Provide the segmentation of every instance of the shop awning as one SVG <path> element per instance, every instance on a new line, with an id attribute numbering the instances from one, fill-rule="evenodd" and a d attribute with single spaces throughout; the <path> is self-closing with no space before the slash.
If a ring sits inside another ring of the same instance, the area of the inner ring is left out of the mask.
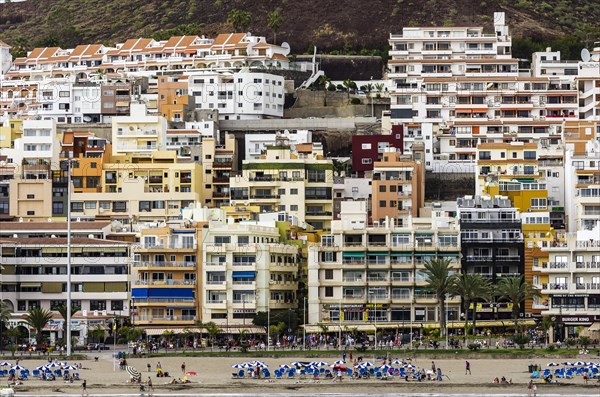
<path id="1" fill-rule="evenodd" d="M 133 288 L 131 291 L 131 297 L 134 299 L 147 298 L 148 296 L 148 288 Z"/>
<path id="2" fill-rule="evenodd" d="M 232 277 L 235 278 L 255 278 L 255 272 L 253 271 L 235 271 L 233 272 L 232 273 Z"/>
<path id="3" fill-rule="evenodd" d="M 432 257 L 436 256 L 436 253 L 434 252 L 418 252 L 420 253 L 416 253 L 415 256 L 423 256 Z"/>
<path id="4" fill-rule="evenodd" d="M 343 258 L 364 258 L 365 256 L 365 252 L 343 252 Z"/>
<path id="5" fill-rule="evenodd" d="M 393 252 L 391 256 L 410 257 L 414 254 L 411 252 L 395 252 L 394 254 Z"/>
<path id="6" fill-rule="evenodd" d="M 375 256 L 382 257 L 387 256 L 390 254 L 387 252 L 370 252 L 369 251 L 368 256 Z"/>
<path id="7" fill-rule="evenodd" d="M 23 281 L 20 285 L 23 289 L 23 287 L 30 288 L 37 288 L 41 287 L 41 283 L 23 283 Z"/>

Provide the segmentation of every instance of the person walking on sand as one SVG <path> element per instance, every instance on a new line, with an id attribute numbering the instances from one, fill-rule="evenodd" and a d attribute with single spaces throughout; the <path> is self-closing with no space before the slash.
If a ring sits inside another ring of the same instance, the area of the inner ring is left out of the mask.
<path id="1" fill-rule="evenodd" d="M 154 391 L 152 381 L 150 376 L 149 375 L 147 382 L 147 386 L 149 390 Z"/>
<path id="2" fill-rule="evenodd" d="M 471 371 L 470 362 L 468 361 L 466 361 L 465 368 L 465 375 L 466 375 L 468 371 L 469 375 L 471 375 Z"/>
<path id="3" fill-rule="evenodd" d="M 434 361 L 432 361 L 432 364 L 431 368 L 433 373 L 435 374 L 437 372 L 436 370 L 436 366 Z"/>
<path id="4" fill-rule="evenodd" d="M 186 370 L 186 365 L 184 361 L 181 365 L 181 369 L 183 374 L 185 374 Z"/>
<path id="5" fill-rule="evenodd" d="M 82 385 L 82 396 L 89 396 L 89 393 L 87 389 L 87 382 L 84 378 Z"/>
<path id="6" fill-rule="evenodd" d="M 151 365 L 148 361 L 147 366 L 148 373 L 149 372 L 151 372 Z"/>

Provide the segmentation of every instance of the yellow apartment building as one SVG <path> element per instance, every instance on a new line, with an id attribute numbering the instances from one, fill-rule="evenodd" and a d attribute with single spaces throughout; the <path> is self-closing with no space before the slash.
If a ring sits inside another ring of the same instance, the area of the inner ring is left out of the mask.
<path id="1" fill-rule="evenodd" d="M 147 154 L 157 150 L 162 150 L 166 149 L 166 141 L 167 119 L 161 116 L 151 115 L 147 115 L 145 104 L 132 103 L 130 109 L 130 116 L 121 116 L 113 117 L 112 122 L 112 151 L 113 155 L 132 153 L 140 153 Z"/>
<path id="2" fill-rule="evenodd" d="M 14 144 L 14 140 L 20 138 L 23 132 L 23 124 L 22 120 L 18 119 L 10 119 L 6 121 L 5 120 L 4 125 L 0 126 L 0 149 L 7 148 L 7 149 L 12 148 Z"/>
<path id="3" fill-rule="evenodd" d="M 200 265 L 197 259 L 201 257 L 202 244 L 199 243 L 202 227 L 180 224 L 182 225 L 141 229 L 140 247 L 134 249 L 134 258 L 131 275 L 131 295 L 134 314 L 133 320 L 136 326 L 144 328 L 149 335 L 161 335 L 165 327 L 180 334 L 184 328 L 189 328 L 195 326 L 200 307 L 198 284 Z"/>
<path id="4" fill-rule="evenodd" d="M 298 145 L 294 149 L 284 142 L 279 142 L 275 145 L 268 147 L 266 154 L 257 159 L 243 161 L 241 174 L 231 179 L 230 184 L 232 205 L 259 206 L 261 212 L 285 212 L 299 219 L 300 224 L 307 223 L 317 229 L 330 229 L 332 217 L 333 205 L 332 189 L 333 185 L 333 160 L 323 159 L 321 143 Z"/>

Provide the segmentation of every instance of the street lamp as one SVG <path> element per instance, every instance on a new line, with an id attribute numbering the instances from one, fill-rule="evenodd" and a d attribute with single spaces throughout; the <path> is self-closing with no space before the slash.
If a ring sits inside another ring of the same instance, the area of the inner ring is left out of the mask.
<path id="1" fill-rule="evenodd" d="M 374 108 L 373 97 L 370 91 L 369 94 L 369 95 L 371 103 L 371 117 L 374 117 Z M 371 90 L 373 89 L 372 84 L 373 76 L 370 77 L 371 83 Z"/>
<path id="2" fill-rule="evenodd" d="M 448 345 L 449 341 L 448 332 L 448 294 L 446 294 L 445 307 L 445 314 L 444 312 L 445 318 L 445 328 L 446 344 L 445 348 L 448 349 Z"/>
<path id="3" fill-rule="evenodd" d="M 375 350 L 377 349 L 377 296 L 375 292 L 377 292 L 374 290 L 369 290 L 369 295 L 373 295 L 374 299 L 374 324 L 375 330 L 374 334 Z"/>
<path id="4" fill-rule="evenodd" d="M 66 352 L 67 356 L 71 356 L 72 348 L 71 334 L 72 330 L 71 323 L 72 291 L 71 284 L 71 182 L 72 164 L 74 161 L 72 157 L 72 152 L 70 152 L 68 161 L 66 159 L 67 173 L 67 291 L 66 336 Z"/>

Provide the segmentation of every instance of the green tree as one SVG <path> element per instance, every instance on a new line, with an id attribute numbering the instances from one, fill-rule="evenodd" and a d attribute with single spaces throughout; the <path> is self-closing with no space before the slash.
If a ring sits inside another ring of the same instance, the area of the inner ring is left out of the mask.
<path id="1" fill-rule="evenodd" d="M 61 305 L 56 308 L 56 311 L 60 314 L 63 319 L 63 327 L 62 325 L 63 338 L 66 344 L 67 330 L 67 309 L 66 305 Z M 71 317 L 71 319 L 73 315 L 80 310 L 80 306 L 75 306 L 71 308 L 71 314 L 70 312 Z"/>
<path id="2" fill-rule="evenodd" d="M 525 300 L 533 298 L 539 292 L 529 283 L 524 281 L 524 276 L 513 276 L 511 277 L 506 277 L 501 279 L 497 286 L 497 290 L 501 299 L 505 299 L 513 304 L 512 313 L 513 320 L 515 324 L 515 332 L 517 332 L 518 321 L 521 305 Z"/>
<path id="3" fill-rule="evenodd" d="M 267 15 L 267 25 L 269 28 L 273 33 L 273 44 L 276 44 L 276 35 L 280 28 L 283 23 L 283 19 L 281 13 L 281 8 L 277 8 Z"/>
<path id="4" fill-rule="evenodd" d="M 425 263 L 423 273 L 425 275 L 428 286 L 435 294 L 438 301 L 438 315 L 440 328 L 442 331 L 442 335 L 444 335 L 445 327 L 445 320 L 444 311 L 446 296 L 449 293 L 452 282 L 452 277 L 450 274 L 450 259 L 435 258 Z"/>
<path id="5" fill-rule="evenodd" d="M 211 351 L 215 350 L 214 349 L 214 345 L 216 338 L 221 331 L 217 324 L 211 321 L 205 324 L 203 324 L 202 328 L 206 329 L 207 332 L 210 338 L 211 344 Z"/>
<path id="6" fill-rule="evenodd" d="M 162 334 L 162 336 L 165 340 L 165 349 L 168 351 L 171 341 L 174 336 L 175 335 L 173 331 L 169 330 L 165 330 Z"/>
<path id="7" fill-rule="evenodd" d="M 462 299 L 463 308 L 465 316 L 464 335 L 467 335 L 468 321 L 468 314 L 471 303 L 473 304 L 472 315 L 472 324 L 473 334 L 475 334 L 476 320 L 477 300 L 484 299 L 488 294 L 491 288 L 490 282 L 478 274 L 463 273 L 452 278 L 450 289 L 450 294 L 453 296 L 460 296 Z"/>
<path id="8" fill-rule="evenodd" d="M 324 91 L 323 104 L 324 107 L 328 106 L 327 105 L 327 99 L 328 85 L 329 85 L 331 81 L 328 76 L 327 77 L 324 73 L 323 75 L 321 75 L 317 81 L 318 86 Z"/>
<path id="9" fill-rule="evenodd" d="M 227 18 L 227 22 L 233 26 L 234 31 L 239 32 L 243 32 L 247 31 L 248 27 L 249 27 L 252 21 L 252 17 L 250 13 L 246 11 L 237 9 L 232 9 L 229 13 Z"/>
<path id="10" fill-rule="evenodd" d="M 2 338 L 6 328 L 12 312 L 8 306 L 5 302 L 0 301 L 0 351 L 2 351 Z"/>
<path id="11" fill-rule="evenodd" d="M 353 80 L 349 79 L 347 79 L 342 82 L 343 87 L 347 90 L 348 99 L 349 98 L 350 92 L 351 90 L 355 90 L 357 89 L 357 85 L 356 84 Z"/>
<path id="12" fill-rule="evenodd" d="M 91 338 L 92 341 L 95 340 L 97 344 L 103 342 L 105 334 L 105 330 L 99 325 L 95 327 L 95 328 L 88 332 L 88 342 Z"/>
<path id="13" fill-rule="evenodd" d="M 554 322 L 550 316 L 543 316 L 542 318 L 541 325 L 544 332 L 545 339 L 545 343 L 549 343 L 549 333 L 550 329 L 554 326 Z"/>
<path id="14" fill-rule="evenodd" d="M 529 335 L 521 333 L 516 333 L 518 334 L 513 335 L 512 339 L 515 344 L 518 345 L 520 349 L 524 349 L 525 345 L 531 341 L 531 337 Z"/>
<path id="15" fill-rule="evenodd" d="M 36 343 L 40 344 L 42 337 L 42 331 L 45 326 L 53 317 L 51 312 L 41 308 L 35 308 L 29 309 L 28 313 L 24 317 L 25 322 L 28 326 L 36 331 Z"/>

